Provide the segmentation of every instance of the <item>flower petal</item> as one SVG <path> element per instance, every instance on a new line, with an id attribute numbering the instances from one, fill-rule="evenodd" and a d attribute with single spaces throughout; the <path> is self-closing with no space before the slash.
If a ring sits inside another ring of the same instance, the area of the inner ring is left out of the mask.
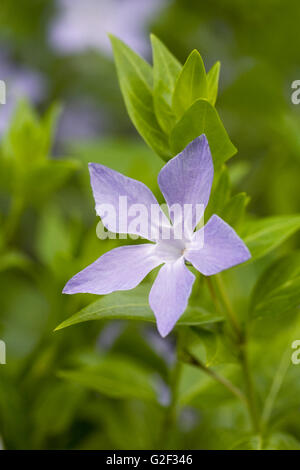
<path id="1" fill-rule="evenodd" d="M 232 228 L 217 215 L 213 215 L 204 227 L 197 231 L 194 235 L 191 248 L 185 252 L 185 259 L 192 263 L 196 269 L 206 276 L 213 275 L 219 272 L 244 262 L 248 260 L 251 256 L 250 252 L 245 244 Z"/>
<path id="2" fill-rule="evenodd" d="M 69 294 L 80 293 L 89 293 L 101 295 L 110 293 L 119 290 L 128 290 L 137 286 L 149 272 L 163 262 L 154 254 L 154 244 L 143 244 L 139 245 L 133 245 L 118 247 L 106 253 L 93 263 L 71 278 L 63 289 L 63 293 Z"/>
<path id="3" fill-rule="evenodd" d="M 161 210 L 156 199 L 150 189 L 141 182 L 125 176 L 118 172 L 96 163 L 90 163 L 89 168 L 92 188 L 94 197 L 96 204 L 96 212 L 100 216 L 105 227 L 112 232 L 117 233 L 129 233 L 137 235 L 150 240 L 155 240 L 159 238 L 158 231 L 162 223 L 169 225 L 168 219 Z"/>
<path id="4" fill-rule="evenodd" d="M 201 217 L 203 212 L 196 214 L 197 205 L 204 205 L 203 210 L 207 205 L 210 194 L 213 178 L 213 163 L 211 154 L 206 136 L 203 134 L 191 142 L 184 150 L 166 164 L 159 173 L 158 179 L 158 183 L 167 203 L 169 208 L 173 205 L 178 204 L 183 208 L 185 203 L 192 205 L 192 230 L 194 229 Z M 171 213 L 172 220 L 175 224 L 174 218 Z"/>
<path id="5" fill-rule="evenodd" d="M 149 304 L 156 317 L 158 330 L 161 336 L 164 337 L 170 332 L 179 318 L 184 312 L 187 306 L 192 287 L 195 277 L 185 265 L 183 257 L 172 263 L 167 263 L 161 268 L 155 281 L 151 289 L 149 297 Z"/>

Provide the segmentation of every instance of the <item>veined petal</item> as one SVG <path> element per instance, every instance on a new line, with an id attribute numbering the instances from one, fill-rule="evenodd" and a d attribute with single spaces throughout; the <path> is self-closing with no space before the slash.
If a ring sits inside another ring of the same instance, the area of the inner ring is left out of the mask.
<path id="1" fill-rule="evenodd" d="M 82 293 L 89 293 L 101 295 L 110 293 L 119 290 L 129 290 L 137 286 L 151 270 L 163 262 L 158 258 L 154 252 L 154 244 L 145 244 L 124 246 L 116 248 L 106 253 L 93 263 L 71 278 L 63 289 L 63 293 L 69 294 Z"/>
<path id="2" fill-rule="evenodd" d="M 203 134 L 191 142 L 184 150 L 171 160 L 163 167 L 158 176 L 158 183 L 168 205 L 169 209 L 173 206 L 178 205 L 182 208 L 186 205 L 191 205 L 192 210 L 191 221 L 192 225 L 191 229 L 194 230 L 203 213 L 196 208 L 201 209 L 199 206 L 203 205 L 203 211 L 207 205 L 209 199 L 213 178 L 213 163 L 211 154 L 206 136 Z M 177 222 L 174 216 L 171 211 L 170 215 L 174 224 Z"/>
<path id="3" fill-rule="evenodd" d="M 182 257 L 175 262 L 166 264 L 161 268 L 155 281 L 151 289 L 149 297 L 149 304 L 156 317 L 158 330 L 161 336 L 164 337 L 171 331 L 177 321 L 184 312 L 187 306 L 192 287 L 195 277 L 185 265 L 183 257 Z"/>
<path id="4" fill-rule="evenodd" d="M 213 215 L 209 220 L 206 225 L 199 230 L 194 234 L 191 246 L 185 253 L 185 259 L 192 263 L 195 268 L 203 274 L 207 276 L 212 275 L 229 268 L 244 262 L 252 257 L 246 245 L 236 233 L 233 228 L 216 215 Z"/>
<path id="5" fill-rule="evenodd" d="M 160 208 L 156 199 L 150 189 L 141 182 L 125 176 L 118 172 L 108 168 L 100 164 L 90 163 L 89 168 L 92 188 L 94 197 L 96 204 L 96 212 L 101 217 L 103 225 L 112 232 L 117 233 L 128 233 L 137 235 L 150 240 L 155 240 L 159 238 L 159 227 L 163 224 L 170 225 L 167 218 Z"/>

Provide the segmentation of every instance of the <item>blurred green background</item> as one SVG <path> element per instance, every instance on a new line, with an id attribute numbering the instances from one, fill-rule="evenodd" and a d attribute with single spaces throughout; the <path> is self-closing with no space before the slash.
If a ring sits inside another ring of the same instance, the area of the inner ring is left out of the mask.
<path id="1" fill-rule="evenodd" d="M 138 135 L 127 116 L 118 83 L 107 32 L 112 32 L 151 62 L 149 31 L 155 33 L 182 63 L 193 48 L 199 49 L 208 70 L 217 59 L 221 61 L 220 89 L 217 108 L 238 153 L 229 163 L 233 191 L 246 191 L 251 197 L 249 213 L 262 216 L 297 213 L 300 207 L 300 107 L 291 103 L 291 82 L 300 78 L 300 58 L 299 37 L 300 3 L 295 0 L 215 0 L 209 1 L 151 0 L 66 0 L 62 1 L 30 0 L 2 0 L 0 12 L 0 77 L 7 85 L 7 103 L 0 106 L 1 157 L 0 172 L 0 337 L 7 345 L 7 365 L 0 365 L 0 442 L 4 449 L 108 449 L 153 448 L 171 445 L 175 448 L 227 448 L 248 424 L 239 404 L 232 404 L 223 390 L 197 377 L 187 376 L 178 423 L 168 443 L 159 433 L 169 395 L 169 374 L 174 358 L 174 341 L 172 335 L 163 341 L 154 327 L 142 324 L 93 322 L 52 333 L 59 323 L 93 299 L 91 295 L 63 296 L 60 291 L 70 277 L 109 249 L 119 244 L 119 240 L 101 241 L 96 237 L 96 219 L 86 163 L 98 162 L 144 182 L 157 194 L 157 174 L 163 163 L 146 145 Z M 99 362 L 99 386 L 66 379 L 59 371 L 79 367 L 93 368 Z M 269 371 L 260 380 L 260 388 L 266 387 L 282 350 L 270 333 L 268 340 L 275 354 L 268 353 L 262 362 Z M 287 422 L 286 429 L 300 440 L 299 409 L 296 414 L 287 415 L 284 407 L 277 412 Z M 251 285 L 255 273 L 263 269 L 259 264 L 244 274 Z M 295 236 L 289 243 L 296 247 L 297 240 Z M 215 406 L 223 397 L 222 406 Z"/>

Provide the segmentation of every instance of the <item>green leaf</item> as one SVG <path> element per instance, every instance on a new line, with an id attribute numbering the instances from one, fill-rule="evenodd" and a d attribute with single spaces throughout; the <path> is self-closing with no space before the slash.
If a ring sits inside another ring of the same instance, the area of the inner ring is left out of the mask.
<path id="1" fill-rule="evenodd" d="M 80 161 L 69 159 L 49 159 L 34 166 L 25 181 L 24 193 L 26 194 L 27 200 L 38 204 L 65 183 L 66 180 L 76 171 L 81 167 Z"/>
<path id="2" fill-rule="evenodd" d="M 214 106 L 217 98 L 218 92 L 218 87 L 220 71 L 220 67 L 221 65 L 219 61 L 212 66 L 212 67 L 207 74 L 207 89 L 208 99 L 213 106 Z"/>
<path id="3" fill-rule="evenodd" d="M 219 169 L 222 164 L 236 153 L 237 150 L 230 140 L 228 135 L 214 107 L 206 100 L 199 99 L 188 109 L 181 119 L 175 126 L 170 135 L 170 142 L 172 150 L 176 154 L 183 150 L 192 140 L 204 133 L 208 140 L 212 154 L 215 171 Z"/>
<path id="4" fill-rule="evenodd" d="M 197 338 L 204 347 L 205 349 L 205 358 L 204 362 L 207 367 L 211 367 L 216 366 L 220 364 L 231 363 L 237 363 L 237 356 L 234 351 L 233 347 L 230 343 L 230 339 L 226 336 L 222 330 L 218 329 L 211 329 L 203 327 L 192 327 L 192 330 Z M 197 358 L 197 350 L 193 348 L 191 350 Z"/>
<path id="5" fill-rule="evenodd" d="M 44 161 L 48 155 L 51 147 L 54 130 L 61 108 L 57 105 L 52 106 L 40 120 L 35 111 L 26 100 L 18 102 L 19 103 L 12 120 L 11 125 L 4 139 L 3 143 L 4 153 L 8 156 L 15 160 L 21 171 L 26 171 L 27 166 Z"/>
<path id="6" fill-rule="evenodd" d="M 141 367 L 136 364 L 131 360 L 112 356 L 104 359 L 99 358 L 100 364 L 96 366 L 92 366 L 71 370 L 63 370 L 58 373 L 59 377 L 79 384 L 113 398 L 124 399 L 132 398 L 156 402 L 156 394 L 148 373 Z"/>
<path id="7" fill-rule="evenodd" d="M 248 222 L 244 228 L 242 234 L 241 234 L 251 253 L 253 260 L 263 256 L 280 245 L 298 230 L 300 229 L 300 215 L 289 215 L 285 216 L 281 216 L 269 217 Z"/>
<path id="8" fill-rule="evenodd" d="M 117 292 L 103 297 L 89 305 L 59 325 L 55 331 L 75 324 L 93 320 L 110 320 L 117 319 L 155 322 L 155 317 L 149 305 L 148 298 L 149 288 L 145 288 L 143 285 L 131 291 Z M 186 311 L 176 325 L 195 325 L 218 322 L 224 319 L 215 313 L 211 313 L 199 307 L 188 307 Z"/>
<path id="9" fill-rule="evenodd" d="M 176 118 L 171 108 L 172 100 L 172 96 L 176 81 L 182 67 L 178 61 L 170 52 L 166 47 L 156 36 L 152 34 L 151 39 L 153 55 L 153 68 L 154 90 L 154 106 L 156 115 L 159 123 L 164 131 L 169 134 L 176 122 Z"/>
<path id="10" fill-rule="evenodd" d="M 287 255 L 274 262 L 265 270 L 258 280 L 253 290 L 250 306 L 250 312 L 253 317 L 260 317 L 270 315 L 280 315 L 300 305 L 300 252 L 295 252 Z"/>
<path id="11" fill-rule="evenodd" d="M 225 164 L 221 169 L 218 175 L 215 176 L 213 182 L 211 193 L 208 205 L 205 212 L 205 217 L 207 221 L 211 215 L 216 214 L 220 215 L 221 212 L 229 198 L 230 194 L 230 182 L 228 169 Z"/>
<path id="12" fill-rule="evenodd" d="M 245 213 L 246 206 L 248 205 L 250 199 L 246 193 L 242 192 L 235 195 L 228 201 L 220 212 L 220 216 L 230 225 L 234 228 L 238 227 Z"/>
<path id="13" fill-rule="evenodd" d="M 201 56 L 197 50 L 193 50 L 187 59 L 181 71 L 176 83 L 173 95 L 172 106 L 174 112 L 179 119 L 184 113 L 196 100 L 201 98 L 206 99 L 207 97 L 207 88 L 206 71 Z"/>
<path id="14" fill-rule="evenodd" d="M 112 45 L 117 69 L 120 86 L 128 113 L 134 125 L 149 146 L 159 155 L 165 159 L 171 158 L 167 139 L 158 122 L 154 111 L 153 94 L 153 84 L 152 69 L 150 65 L 134 52 L 120 40 L 114 36 L 110 35 Z"/>
<path id="15" fill-rule="evenodd" d="M 278 432 L 265 437 L 256 435 L 252 436 L 246 436 L 238 441 L 234 445 L 231 449 L 238 450 L 300 450 L 300 442 L 290 435 L 286 433 Z"/>

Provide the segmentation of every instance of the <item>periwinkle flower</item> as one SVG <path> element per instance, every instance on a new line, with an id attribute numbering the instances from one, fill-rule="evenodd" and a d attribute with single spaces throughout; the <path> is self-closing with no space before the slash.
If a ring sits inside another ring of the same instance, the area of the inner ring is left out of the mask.
<path id="1" fill-rule="evenodd" d="M 164 337 L 170 332 L 187 307 L 195 277 L 186 265 L 186 261 L 190 263 L 201 273 L 206 276 L 212 275 L 248 260 L 251 256 L 247 247 L 232 228 L 217 215 L 213 215 L 204 226 L 197 230 L 196 227 L 202 215 L 197 209 L 200 203 L 205 209 L 209 200 L 214 172 L 212 158 L 206 136 L 202 135 L 194 140 L 179 154 L 172 159 L 163 167 L 158 176 L 158 183 L 169 209 L 170 221 L 161 210 L 153 194 L 143 183 L 127 177 L 100 164 L 89 164 L 91 183 L 96 204 L 96 212 L 102 219 L 103 224 L 108 230 L 116 231 L 116 224 L 114 218 L 109 216 L 104 217 L 104 205 L 111 205 L 118 220 L 122 217 L 119 201 L 124 195 L 131 204 L 138 203 L 147 209 L 148 220 L 151 230 L 151 237 L 148 231 L 140 228 L 126 233 L 134 233 L 148 239 L 151 243 L 118 247 L 106 253 L 92 264 L 74 276 L 66 285 L 63 292 L 69 294 L 79 293 L 108 294 L 114 291 L 134 289 L 154 268 L 162 265 L 150 291 L 149 304 L 155 315 L 159 333 Z M 185 225 L 184 222 L 172 208 L 177 205 L 182 208 L 186 205 L 191 208 L 188 215 L 191 223 L 188 231 L 183 229 L 181 239 L 174 236 L 176 227 Z M 170 237 L 166 240 L 162 235 L 165 228 L 169 228 Z M 153 206 L 157 208 L 156 217 L 150 216 Z"/>

